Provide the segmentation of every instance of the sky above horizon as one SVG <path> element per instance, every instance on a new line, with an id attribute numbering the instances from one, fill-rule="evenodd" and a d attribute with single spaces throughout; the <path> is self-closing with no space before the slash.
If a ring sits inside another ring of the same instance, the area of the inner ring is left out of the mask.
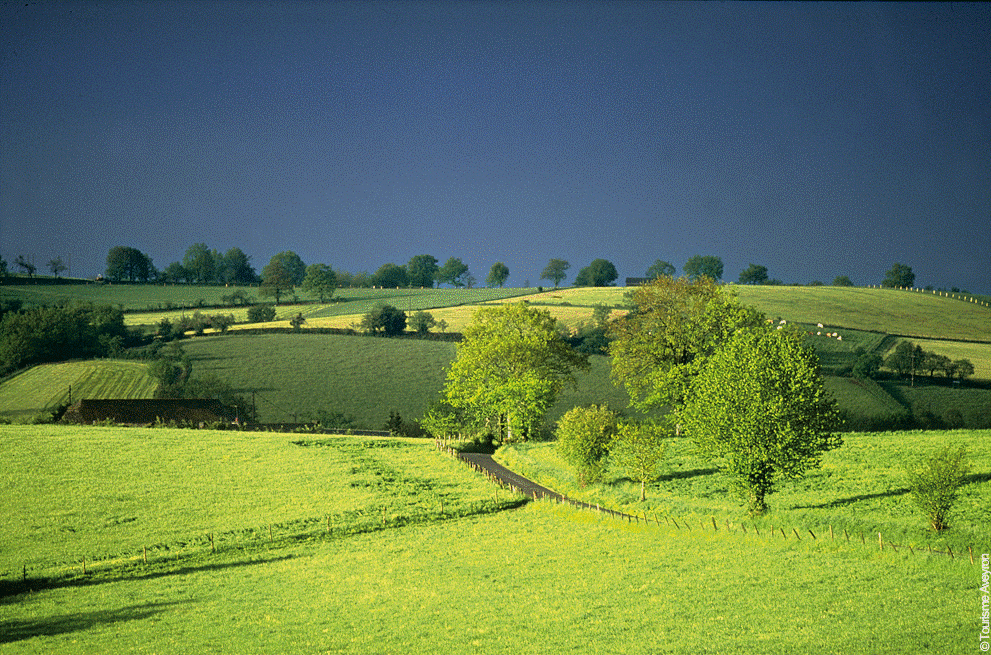
<path id="1" fill-rule="evenodd" d="M 56 255 L 70 262 L 73 277 L 103 273 L 109 249 L 120 244 L 145 251 L 162 270 L 197 242 L 222 252 L 236 246 L 249 255 L 257 272 L 281 250 L 338 270 L 372 272 L 385 263 L 405 264 L 417 254 L 462 258 L 481 285 L 495 261 L 509 266 L 508 286 L 541 285 L 540 273 L 552 257 L 572 263 L 565 285 L 596 257 L 613 261 L 621 278 L 640 276 L 658 258 L 678 267 L 695 254 L 720 256 L 728 282 L 754 262 L 785 283 L 826 282 L 845 274 L 857 285 L 878 284 L 895 261 L 913 267 L 917 285 L 991 293 L 991 10 L 988 4 L 546 2 L 0 2 L 0 252 L 10 268 L 16 255 L 31 256 L 41 273 Z"/>

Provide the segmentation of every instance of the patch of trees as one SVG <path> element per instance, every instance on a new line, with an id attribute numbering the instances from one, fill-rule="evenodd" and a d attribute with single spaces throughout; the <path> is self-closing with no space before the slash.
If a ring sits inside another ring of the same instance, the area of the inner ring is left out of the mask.
<path id="1" fill-rule="evenodd" d="M 690 280 L 694 281 L 703 276 L 717 281 L 722 279 L 724 266 L 720 257 L 708 255 L 708 256 L 695 255 L 688 259 L 683 269 L 685 275 Z"/>
<path id="2" fill-rule="evenodd" d="M 947 356 L 924 350 L 921 346 L 915 345 L 911 342 L 903 340 L 898 343 L 893 352 L 884 359 L 884 366 L 904 378 L 914 379 L 916 375 L 926 375 L 934 379 L 939 372 L 946 380 L 956 379 L 961 381 L 974 374 L 974 365 L 967 359 L 952 360 Z"/>
<path id="3" fill-rule="evenodd" d="M 666 437 L 684 432 L 701 452 L 716 460 L 753 515 L 767 511 L 766 498 L 783 478 L 797 477 L 818 466 L 823 453 L 841 444 L 835 432 L 840 420 L 834 402 L 826 395 L 815 354 L 804 346 L 801 333 L 787 329 L 777 331 L 757 309 L 741 305 L 706 274 L 693 279 L 662 276 L 632 291 L 632 311 L 610 323 L 613 378 L 630 393 L 632 407 L 663 417 L 657 425 L 629 427 L 624 462 L 644 474 L 643 483 L 655 474 L 662 447 L 658 430 Z"/>
<path id="4" fill-rule="evenodd" d="M 612 263 L 604 259 L 595 259 L 587 266 L 581 269 L 576 277 L 574 285 L 578 287 L 598 287 L 611 286 L 618 276 L 618 272 Z"/>
<path id="5" fill-rule="evenodd" d="M 0 323 L 0 374 L 6 374 L 19 368 L 39 363 L 65 361 L 69 359 L 119 356 L 125 348 L 138 342 L 139 338 L 129 333 L 124 324 L 123 311 L 109 306 L 73 305 L 60 307 L 39 307 L 26 310 L 4 311 Z"/>

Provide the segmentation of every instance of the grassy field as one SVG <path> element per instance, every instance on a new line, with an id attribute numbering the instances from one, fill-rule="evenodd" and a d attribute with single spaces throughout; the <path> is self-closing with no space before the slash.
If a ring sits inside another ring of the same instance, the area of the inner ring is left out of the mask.
<path id="1" fill-rule="evenodd" d="M 910 544 L 916 548 L 949 544 L 958 552 L 969 546 L 986 553 L 991 544 L 991 454 L 987 448 L 991 429 L 929 432 L 846 433 L 843 446 L 825 455 L 822 468 L 799 480 L 783 482 L 778 492 L 767 497 L 772 511 L 755 524 L 767 531 L 773 525 L 828 534 L 830 524 L 837 532 L 845 529 L 859 541 L 860 532 L 876 540 L 879 531 L 896 544 Z M 688 439 L 672 437 L 668 444 L 660 481 L 650 487 L 646 501 L 639 502 L 639 484 L 628 479 L 624 471 L 612 468 L 603 483 L 581 488 L 573 472 L 556 452 L 556 443 L 537 443 L 506 446 L 497 451 L 497 460 L 548 487 L 572 497 L 616 509 L 670 516 L 696 525 L 714 516 L 720 524 L 727 518 L 734 522 L 747 521 L 744 504 L 729 492 L 727 480 L 717 471 L 717 463 L 697 458 Z M 972 470 L 950 520 L 952 529 L 941 535 L 931 534 L 925 519 L 911 502 L 903 476 L 903 461 L 931 452 L 944 445 L 966 446 Z"/>
<path id="2" fill-rule="evenodd" d="M 0 438 L 5 460 L 0 499 L 0 571 L 7 578 L 26 566 L 39 572 L 81 562 L 124 558 L 141 553 L 144 546 L 162 555 L 202 546 L 210 533 L 227 548 L 247 547 L 256 541 L 267 541 L 269 525 L 275 525 L 274 534 L 324 532 L 328 515 L 333 525 L 381 527 L 384 518 L 391 523 L 440 519 L 442 510 L 452 516 L 495 509 L 492 489 L 447 461 L 425 441 L 295 435 L 247 432 L 50 426 L 6 426 Z"/>
<path id="3" fill-rule="evenodd" d="M 951 298 L 929 294 L 870 288 L 817 286 L 809 287 L 747 286 L 733 286 L 741 302 L 755 306 L 770 317 L 780 317 L 793 322 L 831 326 L 923 338 L 932 337 L 955 340 L 971 340 L 991 342 L 991 308 Z"/>
<path id="4" fill-rule="evenodd" d="M 193 362 L 193 377 L 215 375 L 227 381 L 241 393 L 255 392 L 259 418 L 263 423 L 309 419 L 317 411 L 338 411 L 355 418 L 357 427 L 380 429 L 387 423 L 390 411 L 396 410 L 406 419 L 419 418 L 430 403 L 438 399 L 445 380 L 445 368 L 454 360 L 456 344 L 450 342 L 311 334 L 267 334 L 197 338 L 182 343 Z M 608 358 L 596 356 L 591 374 L 579 374 L 579 388 L 566 390 L 548 416 L 554 420 L 574 405 L 607 402 L 618 409 L 628 405 L 628 396 L 610 382 Z"/>
<path id="5" fill-rule="evenodd" d="M 147 365 L 139 362 L 106 360 L 49 364 L 35 366 L 3 382 L 0 386 L 0 417 L 22 420 L 45 411 L 49 411 L 69 401 L 70 387 L 73 401 L 85 398 L 95 399 L 104 398 L 130 399 L 135 398 L 152 398 L 158 381 L 148 375 Z"/>
<path id="6" fill-rule="evenodd" d="M 516 653 L 953 653 L 977 650 L 980 569 L 964 559 L 873 549 L 840 540 L 785 539 L 757 534 L 630 524 L 539 502 L 510 512 L 474 511 L 493 501 L 492 487 L 423 443 L 377 448 L 372 440 L 346 439 L 307 448 L 291 444 L 295 436 L 144 430 L 21 428 L 0 438 L 12 452 L 16 475 L 4 476 L 4 516 L 20 511 L 18 543 L 12 548 L 9 520 L 2 533 L 5 582 L 0 619 L 0 651 L 22 653 Z M 435 508 L 444 492 L 453 504 L 462 495 L 462 515 L 404 522 L 296 539 L 219 541 L 215 554 L 201 536 L 207 530 L 252 531 L 278 516 L 332 513 L 362 522 L 356 507 L 377 516 L 382 506 L 415 514 Z M 94 563 L 86 576 L 59 568 L 30 572 L 55 576 L 31 593 L 15 593 L 21 574 L 18 554 L 56 547 L 68 558 L 81 551 L 113 552 L 146 538 L 145 529 L 177 542 L 199 537 L 199 544 L 155 553 L 147 565 L 134 552 L 127 563 Z M 10 507 L 11 489 L 46 494 L 49 502 Z M 48 474 L 42 491 L 32 477 L 38 464 L 71 470 L 71 475 Z M 59 546 L 48 546 L 49 523 L 76 528 L 58 532 Z M 414 480 L 397 496 L 389 479 L 391 474 Z M 166 522 L 149 499 L 158 499 L 174 520 Z M 108 531 L 106 525 L 128 515 L 135 518 Z M 274 458 L 292 465 L 266 470 Z"/>

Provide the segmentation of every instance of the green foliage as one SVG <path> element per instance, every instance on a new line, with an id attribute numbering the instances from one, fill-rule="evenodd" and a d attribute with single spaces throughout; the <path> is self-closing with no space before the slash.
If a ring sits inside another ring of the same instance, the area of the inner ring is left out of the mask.
<path id="1" fill-rule="evenodd" d="M 768 270 L 766 266 L 758 265 L 751 263 L 748 268 L 741 272 L 739 276 L 739 283 L 744 284 L 759 285 L 768 282 Z"/>
<path id="2" fill-rule="evenodd" d="M 290 320 L 290 324 L 295 331 L 299 332 L 302 326 L 306 321 L 301 312 L 300 312 L 293 316 Z"/>
<path id="3" fill-rule="evenodd" d="M 559 286 L 560 282 L 566 278 L 567 274 L 566 272 L 570 266 L 569 262 L 561 259 L 551 259 L 547 266 L 543 269 L 540 279 L 547 279 L 553 281 L 555 288 Z"/>
<path id="4" fill-rule="evenodd" d="M 258 304 L 250 307 L 247 312 L 248 322 L 253 323 L 266 322 L 270 322 L 274 320 L 276 315 L 276 311 L 274 306 L 266 304 Z"/>
<path id="5" fill-rule="evenodd" d="M 685 276 L 690 280 L 695 281 L 702 277 L 706 277 L 712 280 L 717 281 L 722 279 L 724 267 L 721 258 L 714 256 L 709 256 L 693 255 L 686 263 L 683 269 Z"/>
<path id="6" fill-rule="evenodd" d="M 874 352 L 869 352 L 865 353 L 861 353 L 857 358 L 852 370 L 853 377 L 862 379 L 873 379 L 877 377 L 881 366 L 883 362 L 881 355 Z"/>
<path id="7" fill-rule="evenodd" d="M 331 298 L 334 294 L 337 282 L 336 275 L 330 266 L 323 264 L 312 264 L 306 268 L 306 274 L 302 283 L 302 290 L 307 293 L 314 294 L 318 296 L 321 303 Z"/>
<path id="8" fill-rule="evenodd" d="M 383 304 L 374 308 L 364 315 L 361 324 L 362 330 L 369 334 L 383 334 L 387 336 L 397 336 L 403 333 L 406 327 L 406 314 L 392 305 Z"/>
<path id="9" fill-rule="evenodd" d="M 831 431 L 837 428 L 838 418 L 834 403 L 825 392 L 815 356 L 803 346 L 798 334 L 765 328 L 739 330 L 714 352 L 692 383 L 684 406 L 679 415 L 686 432 L 703 455 L 722 459 L 722 466 L 747 501 L 750 512 L 755 515 L 763 514 L 767 508 L 765 497 L 774 491 L 779 479 L 799 477 L 809 470 L 818 467 L 823 453 L 840 445 L 841 439 Z"/>
<path id="10" fill-rule="evenodd" d="M 410 280 L 406 269 L 393 263 L 388 263 L 381 266 L 372 277 L 372 285 L 385 288 L 400 288 L 410 286 Z"/>
<path id="11" fill-rule="evenodd" d="M 914 286 L 915 279 L 915 275 L 910 267 L 896 262 L 887 272 L 885 277 L 881 284 L 882 287 L 890 288 L 903 287 L 910 288 Z"/>
<path id="12" fill-rule="evenodd" d="M 486 280 L 486 285 L 490 287 L 503 287 L 510 274 L 509 268 L 503 262 L 497 262 L 492 265 Z"/>
<path id="13" fill-rule="evenodd" d="M 217 262 L 219 255 L 213 252 L 203 243 L 196 243 L 188 248 L 182 260 L 183 267 L 189 274 L 192 282 L 205 283 L 213 283 L 217 276 Z"/>
<path id="14" fill-rule="evenodd" d="M 250 257 L 243 252 L 240 248 L 232 247 L 218 259 L 216 266 L 217 280 L 227 285 L 244 285 L 255 284 L 258 280 L 258 276 L 250 262 Z"/>
<path id="15" fill-rule="evenodd" d="M 450 257 L 441 268 L 437 270 L 436 277 L 438 283 L 442 284 L 447 283 L 454 287 L 460 288 L 467 285 L 470 274 L 468 266 L 462 262 L 461 258 Z"/>
<path id="16" fill-rule="evenodd" d="M 406 267 L 408 275 L 409 285 L 414 287 L 433 288 L 435 278 L 439 269 L 438 265 L 438 261 L 434 256 L 426 254 L 421 254 L 411 258 Z"/>
<path id="17" fill-rule="evenodd" d="M 853 283 L 849 277 L 845 275 L 841 275 L 833 279 L 832 286 L 843 287 L 850 287 L 854 286 Z"/>
<path id="18" fill-rule="evenodd" d="M 613 358 L 613 379 L 627 389 L 631 397 L 631 405 L 645 412 L 677 407 L 683 404 L 688 385 L 708 356 L 737 329 L 765 324 L 763 316 L 751 307 L 740 305 L 710 278 L 704 277 L 691 281 L 684 277 L 676 279 L 661 277 L 635 289 L 631 297 L 634 308 L 626 316 L 610 324 L 611 341 L 609 351 Z"/>
<path id="19" fill-rule="evenodd" d="M 134 340 L 125 328 L 123 314 L 119 309 L 107 306 L 74 305 L 62 307 L 40 307 L 18 312 L 5 312 L 0 320 L 0 375 L 33 363 L 62 361 L 110 355 L 114 351 Z"/>
<path id="20" fill-rule="evenodd" d="M 274 297 L 277 306 L 282 295 L 290 291 L 296 286 L 301 284 L 305 278 L 306 272 L 306 266 L 298 255 L 291 251 L 284 251 L 273 256 L 270 261 L 262 270 L 262 283 L 260 289 L 261 296 Z"/>
<path id="21" fill-rule="evenodd" d="M 556 323 L 548 311 L 529 308 L 523 303 L 508 304 L 480 308 L 464 331 L 464 340 L 458 345 L 457 356 L 448 373 L 444 396 L 451 405 L 461 410 L 478 425 L 484 425 L 501 440 L 510 441 L 528 438 L 536 434 L 546 412 L 566 383 L 574 383 L 573 369 L 589 370 L 588 357 L 577 353 L 558 335 Z"/>
<path id="22" fill-rule="evenodd" d="M 645 276 L 649 278 L 654 278 L 662 276 L 670 277 L 674 278 L 676 271 L 676 267 L 669 262 L 657 259 L 646 271 Z"/>
<path id="23" fill-rule="evenodd" d="M 601 479 L 608 465 L 607 460 L 612 442 L 617 430 L 618 420 L 615 413 L 604 406 L 593 405 L 588 407 L 575 407 L 564 414 L 558 423 L 556 431 L 558 450 L 566 461 L 574 467 L 577 476 L 582 486 L 597 482 Z"/>
<path id="24" fill-rule="evenodd" d="M 581 269 L 575 280 L 575 286 L 583 287 L 584 286 L 599 287 L 610 286 L 618 278 L 618 273 L 614 265 L 610 262 L 604 259 L 595 259 L 587 266 Z"/>
<path id="25" fill-rule="evenodd" d="M 948 528 L 947 519 L 970 470 L 965 446 L 953 447 L 947 445 L 928 457 L 921 457 L 905 463 L 905 477 L 913 501 L 925 514 L 932 529 L 938 532 Z"/>
<path id="26" fill-rule="evenodd" d="M 619 425 L 616 437 L 611 448 L 610 457 L 614 465 L 624 470 L 631 479 L 640 483 L 640 501 L 646 501 L 646 484 L 656 480 L 660 474 L 659 468 L 666 452 L 665 429 L 653 422 L 632 422 L 626 421 Z"/>
<path id="27" fill-rule="evenodd" d="M 431 313 L 421 310 L 417 310 L 410 318 L 409 324 L 412 329 L 422 336 L 427 334 L 431 328 L 438 324 Z"/>
<path id="28" fill-rule="evenodd" d="M 108 279 L 115 281 L 135 281 L 146 282 L 154 278 L 156 274 L 151 258 L 135 248 L 122 246 L 114 246 L 108 253 L 105 274 Z"/>

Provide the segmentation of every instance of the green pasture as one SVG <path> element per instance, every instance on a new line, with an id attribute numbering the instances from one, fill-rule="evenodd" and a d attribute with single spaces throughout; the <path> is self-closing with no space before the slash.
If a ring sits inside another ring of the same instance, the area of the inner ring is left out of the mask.
<path id="1" fill-rule="evenodd" d="M 630 523 L 545 502 L 495 514 L 494 487 L 426 444 L 375 445 L 381 440 L 331 438 L 306 447 L 294 445 L 295 435 L 241 435 L 204 431 L 26 427 L 0 435 L 16 473 L 2 478 L 4 503 L 3 548 L 0 648 L 4 653 L 483 653 L 869 653 L 954 653 L 977 649 L 980 569 L 966 559 L 873 548 L 854 541 L 770 536 L 769 531 L 692 529 Z M 22 590 L 20 556 L 40 550 L 67 563 L 28 574 L 49 579 L 29 593 Z M 315 517 L 312 529 L 302 520 L 290 525 L 306 538 L 266 540 L 265 524 L 282 516 Z M 79 552 L 121 552 L 119 562 L 92 562 L 86 576 L 74 556 Z M 146 565 L 139 549 L 147 530 L 176 548 L 155 550 Z M 325 511 L 360 528 L 320 534 Z M 385 525 L 373 530 L 360 513 L 377 516 L 383 506 L 390 515 Z M 202 533 L 227 529 L 213 553 Z M 440 517 L 436 509 L 441 498 L 460 509 Z M 44 481 L 34 480 L 40 463 Z"/>
<path id="2" fill-rule="evenodd" d="M 777 492 L 769 496 L 770 512 L 754 523 L 746 515 L 746 505 L 731 493 L 727 480 L 718 471 L 718 463 L 697 457 L 688 438 L 670 438 L 658 481 L 648 487 L 647 501 L 639 502 L 639 483 L 631 481 L 624 471 L 612 468 L 603 483 L 581 488 L 572 470 L 557 453 L 556 443 L 530 443 L 501 447 L 496 458 L 510 468 L 565 495 L 614 509 L 672 518 L 696 526 L 709 520 L 753 523 L 764 532 L 773 526 L 798 529 L 804 535 L 809 528 L 817 535 L 846 531 L 856 543 L 873 537 L 875 546 L 880 531 L 886 541 L 918 548 L 951 546 L 952 550 L 965 552 L 968 546 L 986 553 L 991 546 L 991 451 L 987 448 L 991 430 L 961 430 L 957 431 L 866 433 L 846 433 L 842 447 L 825 454 L 821 468 L 798 480 L 784 481 Z M 912 503 L 903 475 L 903 463 L 911 458 L 933 452 L 944 445 L 967 447 L 972 470 L 950 520 L 951 529 L 941 534 L 932 534 L 924 517 Z"/>
<path id="3" fill-rule="evenodd" d="M 152 398 L 158 381 L 149 375 L 147 365 L 139 362 L 112 360 L 92 360 L 86 361 L 46 364 L 35 366 L 0 383 L 0 418 L 25 419 L 45 411 L 49 411 L 69 401 L 70 395 L 73 402 L 86 398 L 92 399 L 113 398 L 122 399 Z"/>
<path id="4" fill-rule="evenodd" d="M 807 287 L 734 285 L 730 288 L 736 293 L 740 301 L 754 306 L 771 318 L 779 317 L 794 322 L 815 325 L 822 322 L 825 327 L 847 328 L 920 338 L 932 338 L 991 342 L 991 307 L 939 295 L 875 288 L 814 286 Z"/>
<path id="5" fill-rule="evenodd" d="M 316 417 L 317 412 L 342 412 L 355 418 L 356 427 L 382 429 L 394 409 L 406 420 L 420 418 L 431 403 L 438 399 L 446 378 L 446 370 L 455 356 L 456 344 L 441 341 L 313 334 L 302 333 L 203 337 L 182 342 L 193 363 L 193 378 L 214 375 L 228 382 L 240 393 L 249 395 L 254 392 L 260 422 L 300 421 Z M 618 409 L 625 408 L 629 401 L 628 396 L 610 382 L 608 358 L 594 355 L 590 374 L 578 373 L 578 389 L 567 388 L 549 414 L 552 421 L 576 404 L 607 403 Z"/>
<path id="6" fill-rule="evenodd" d="M 26 567 L 39 573 L 80 562 L 128 559 L 148 548 L 160 557 L 188 548 L 202 547 L 212 533 L 216 544 L 240 548 L 268 540 L 270 524 L 274 536 L 321 532 L 338 527 L 432 520 L 495 508 L 493 490 L 433 449 L 430 441 L 295 435 L 250 432 L 51 426 L 5 426 L 0 437 L 5 462 L 0 497 L 0 570 L 5 578 Z"/>

